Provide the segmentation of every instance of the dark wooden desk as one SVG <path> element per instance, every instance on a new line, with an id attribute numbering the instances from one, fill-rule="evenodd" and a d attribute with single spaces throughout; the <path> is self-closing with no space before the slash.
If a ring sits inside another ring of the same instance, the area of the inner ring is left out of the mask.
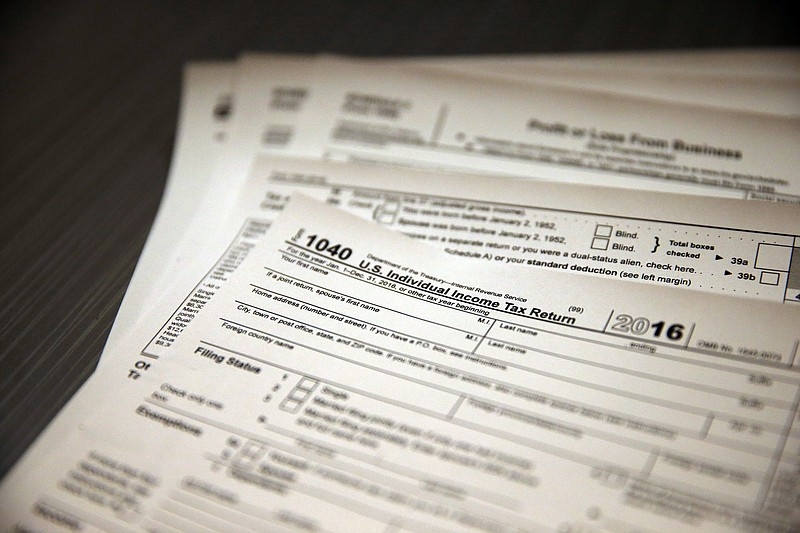
<path id="1" fill-rule="evenodd" d="M 798 45 L 798 15 L 791 3 L 754 1 L 592 1 L 502 2 L 432 1 L 398 2 L 173 2 L 88 0 L 80 1 L 4 3 L 0 17 L 0 100 L 2 108 L 0 154 L 0 477 L 12 465 L 93 370 L 155 214 L 167 173 L 175 128 L 182 66 L 187 60 L 234 59 L 241 50 L 305 53 L 324 51 L 360 55 L 413 55 L 504 53 L 546 53 L 571 51 Z"/>

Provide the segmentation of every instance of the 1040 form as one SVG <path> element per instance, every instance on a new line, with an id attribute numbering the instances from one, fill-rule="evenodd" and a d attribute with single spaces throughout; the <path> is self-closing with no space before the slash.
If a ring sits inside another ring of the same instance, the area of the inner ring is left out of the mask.
<path id="1" fill-rule="evenodd" d="M 296 195 L 227 281 L 163 356 L 146 359 L 137 380 L 126 379 L 110 366 L 97 369 L 108 381 L 91 380 L 81 394 L 98 397 L 98 405 L 70 436 L 46 435 L 54 444 L 35 469 L 16 468 L 2 489 L 2 513 L 22 529 L 78 526 L 82 530 L 391 531 L 791 531 L 799 524 L 796 503 L 799 459 L 797 350 L 800 321 L 795 306 L 643 285 L 632 292 L 624 282 L 543 270 L 528 273 L 453 257 L 302 196 Z M 113 378 L 120 391 L 111 401 L 103 393 Z"/>

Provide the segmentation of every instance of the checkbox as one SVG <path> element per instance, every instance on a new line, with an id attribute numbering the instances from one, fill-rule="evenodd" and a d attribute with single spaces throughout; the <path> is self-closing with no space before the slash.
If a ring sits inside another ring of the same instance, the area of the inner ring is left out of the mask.
<path id="1" fill-rule="evenodd" d="M 613 227 L 614 226 L 598 224 L 596 227 L 595 234 L 593 234 L 597 237 L 609 237 L 612 235 Z"/>
<path id="2" fill-rule="evenodd" d="M 303 378 L 295 388 L 306 391 L 312 391 L 317 385 L 318 381 L 306 378 Z"/>
<path id="3" fill-rule="evenodd" d="M 395 219 L 395 214 L 391 213 L 379 213 L 376 218 L 376 222 L 383 225 L 390 225 L 394 223 Z"/>
<path id="4" fill-rule="evenodd" d="M 780 278 L 780 274 L 776 272 L 761 272 L 760 279 L 760 284 L 771 285 L 775 286 L 779 285 Z"/>
<path id="5" fill-rule="evenodd" d="M 305 401 L 308 397 L 310 393 L 309 391 L 305 391 L 294 388 L 286 398 L 296 401 L 300 402 Z"/>
<path id="6" fill-rule="evenodd" d="M 293 414 L 297 412 L 302 405 L 302 402 L 300 402 L 287 398 L 280 405 L 281 409 L 285 411 L 289 412 Z"/>
<path id="7" fill-rule="evenodd" d="M 755 264 L 756 268 L 760 269 L 786 272 L 788 271 L 792 253 L 792 247 L 773 244 L 759 243 Z"/>
<path id="8" fill-rule="evenodd" d="M 592 242 L 591 248 L 597 250 L 607 250 L 610 241 L 606 238 L 595 237 Z"/>

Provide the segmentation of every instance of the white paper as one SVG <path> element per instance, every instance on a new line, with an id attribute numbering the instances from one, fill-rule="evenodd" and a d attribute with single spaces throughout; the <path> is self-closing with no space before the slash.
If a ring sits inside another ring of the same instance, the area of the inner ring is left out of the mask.
<path id="1" fill-rule="evenodd" d="M 591 530 L 790 531 L 800 519 L 792 502 L 800 441 L 795 421 L 800 382 L 795 371 L 800 317 L 786 305 L 646 286 L 630 292 L 626 283 L 543 271 L 529 274 L 463 261 L 308 200 L 296 198 L 214 300 L 210 301 L 171 352 L 104 401 L 69 440 L 51 440 L 50 452 L 34 467 L 17 467 L 0 488 L 0 515 L 9 527 L 53 529 L 64 522 L 87 530 L 119 530 L 516 531 Z"/>
<path id="2" fill-rule="evenodd" d="M 174 311 L 221 255 L 239 227 L 240 219 L 236 220 L 235 229 L 221 230 L 219 221 L 225 218 L 243 180 L 234 173 L 225 174 L 222 181 L 209 185 L 208 172 L 212 158 L 222 144 L 210 144 L 211 104 L 225 103 L 230 90 L 229 70 L 206 68 L 204 77 L 199 75 L 186 81 L 189 88 L 195 78 L 196 94 L 205 89 L 205 97 L 190 102 L 187 88 L 186 116 L 195 120 L 183 119 L 174 169 L 169 188 L 183 193 L 167 195 L 160 217 L 165 223 L 156 222 L 151 241 L 160 245 L 148 244 L 120 312 L 120 319 L 112 331 L 108 345 L 118 344 L 127 335 L 136 349 L 122 356 L 126 361 L 134 357 Z M 730 207 L 725 215 L 717 215 L 718 225 L 741 230 L 755 230 L 762 226 L 751 224 L 753 220 L 774 221 L 769 230 L 783 235 L 768 250 L 779 250 L 769 262 L 757 262 L 758 250 L 751 247 L 745 253 L 725 254 L 725 263 L 715 263 L 719 282 L 705 285 L 705 289 L 726 291 L 731 294 L 795 301 L 794 287 L 788 285 L 790 267 L 787 263 L 796 229 L 791 225 L 778 221 L 798 220 L 794 215 L 773 218 L 762 209 L 745 221 L 737 216 L 738 208 Z M 270 68 L 265 71 L 273 82 L 271 113 L 277 124 L 292 124 L 313 92 L 310 87 L 292 85 L 297 79 L 304 79 L 312 60 L 308 58 L 278 57 L 269 62 Z M 651 271 L 661 283 L 673 282 L 700 288 L 694 275 L 675 275 L 673 271 Z M 662 259 L 656 263 L 663 268 L 696 269 L 696 258 L 677 264 Z M 261 115 L 246 112 L 239 117 L 244 123 L 258 126 Z M 472 197 L 481 197 L 481 191 L 496 188 L 487 182 L 476 189 Z M 654 201 L 635 200 L 647 211 Z M 508 189 L 505 201 L 518 193 L 516 187 Z M 261 196 L 267 194 L 262 190 L 252 191 L 248 188 L 246 194 Z M 208 196 L 204 202 L 197 202 L 203 188 Z M 602 260 L 606 254 L 582 253 Z M 192 224 L 188 224 L 193 212 L 200 214 Z M 542 263 L 549 263 L 548 258 L 538 257 Z M 616 269 L 615 276 L 622 276 L 622 269 Z M 572 196 L 588 194 L 576 191 Z M 594 264 L 590 268 L 609 266 Z M 284 186 L 281 196 L 288 195 Z M 391 180 L 403 180 L 402 175 Z M 423 184 L 416 190 L 425 190 Z"/>
<path id="3" fill-rule="evenodd" d="M 311 95 L 285 149 L 294 154 L 416 165 L 563 181 L 731 197 L 798 201 L 800 186 L 793 171 L 800 156 L 793 147 L 800 143 L 800 120 L 732 113 L 701 108 L 539 86 L 504 83 L 434 74 L 430 71 L 327 59 L 318 61 L 313 85 L 324 88 Z M 262 99 L 256 76 L 240 85 L 242 108 L 257 114 L 253 104 Z M 238 123 L 233 138 L 243 146 L 252 146 L 252 131 L 245 137 Z"/>
<path id="4" fill-rule="evenodd" d="M 582 55 L 550 56 L 462 56 L 389 61 L 423 64 L 462 72 L 506 76 L 522 76 L 541 81 L 579 86 L 589 84 L 603 89 L 689 101 L 701 101 L 709 86 L 708 70 L 722 64 L 731 66 L 732 70 L 717 74 L 711 82 L 724 80 L 725 89 L 714 88 L 713 102 L 728 107 L 744 106 L 751 110 L 752 94 L 759 96 L 756 104 L 777 100 L 764 97 L 764 87 L 793 86 L 794 80 L 759 77 L 769 72 L 740 72 L 743 67 L 753 68 L 764 63 L 790 70 L 791 51 L 753 51 L 746 54 L 741 51 L 685 52 L 668 54 L 648 54 L 652 61 L 646 68 L 631 68 L 641 62 L 637 59 L 627 64 L 622 60 L 632 54 L 591 54 L 589 64 Z M 155 296 L 161 293 L 174 277 L 172 266 L 190 260 L 187 256 L 169 257 L 175 246 L 185 238 L 195 243 L 190 249 L 198 246 L 189 222 L 209 184 L 211 171 L 224 142 L 233 112 L 233 81 L 236 63 L 205 62 L 189 64 L 186 69 L 176 145 L 170 174 L 159 214 L 121 307 L 108 341 L 113 344 L 127 331 Z M 263 59 L 271 63 L 269 79 L 278 85 L 295 86 L 295 93 L 285 89 L 281 95 L 285 104 L 294 99 L 298 104 L 304 99 L 300 81 L 310 78 L 310 58 L 297 56 L 267 56 Z M 670 64 L 675 65 L 668 77 L 647 70 L 655 65 L 665 68 Z M 789 102 L 800 93 L 789 89 L 777 101 Z M 587 69 L 592 64 L 603 67 L 603 73 Z M 295 78 L 281 81 L 284 71 Z M 292 122 L 283 117 L 284 127 Z M 689 64 L 686 73 L 680 67 Z M 229 191 L 213 191 L 217 195 Z M 697 64 L 705 68 L 698 71 Z"/>
<path id="5" fill-rule="evenodd" d="M 113 345 L 123 336 L 129 334 L 134 324 L 144 314 L 152 300 L 174 276 L 171 269 L 179 265 L 181 259 L 173 257 L 173 252 L 179 245 L 187 245 L 185 240 L 192 232 L 191 224 L 196 207 L 206 193 L 214 164 L 225 140 L 229 123 L 234 64 L 220 62 L 189 63 L 185 68 L 179 120 L 170 171 L 159 210 L 116 318 L 107 343 Z"/>
<path id="6" fill-rule="evenodd" d="M 207 141 L 214 138 L 213 136 L 206 138 L 205 135 L 209 129 L 200 124 L 213 124 L 208 120 L 212 115 L 205 115 L 198 112 L 201 108 L 205 111 L 209 108 L 208 103 L 210 102 L 209 97 L 213 100 L 214 105 L 220 104 L 220 109 L 228 105 L 230 87 L 229 66 L 217 65 L 213 66 L 209 65 L 204 68 L 196 67 L 191 67 L 190 72 L 195 69 L 195 76 L 189 75 L 189 80 L 195 79 L 196 80 L 203 78 L 202 72 L 213 77 L 207 77 L 205 82 L 200 84 L 203 88 L 202 92 L 204 100 L 203 104 L 199 106 L 186 106 L 183 111 L 186 116 L 182 119 L 182 123 L 187 124 L 193 122 L 196 126 L 191 128 L 185 127 L 181 129 L 188 131 L 178 137 L 183 140 L 178 143 L 184 148 L 176 149 L 176 156 L 173 166 L 173 171 L 170 181 L 171 194 L 165 199 L 164 205 L 169 204 L 173 206 L 169 209 L 163 208 L 159 217 L 159 224 L 168 229 L 154 233 L 161 235 L 158 237 L 154 237 L 149 241 L 145 256 L 150 258 L 145 261 L 144 258 L 141 265 L 137 268 L 137 275 L 132 283 L 131 289 L 126 297 L 128 304 L 122 307 L 128 311 L 121 314 L 119 324 L 115 327 L 115 331 L 124 332 L 132 327 L 135 315 L 140 314 L 139 318 L 146 314 L 141 312 L 145 307 L 150 305 L 154 301 L 145 297 L 145 294 L 150 290 L 152 295 L 161 293 L 161 287 L 166 287 L 171 284 L 170 281 L 175 271 L 168 265 L 178 266 L 178 264 L 185 266 L 186 260 L 179 260 L 172 262 L 167 258 L 172 244 L 180 241 L 181 235 L 196 239 L 196 242 L 202 242 L 202 235 L 193 232 L 193 229 L 186 228 L 187 214 L 189 210 L 197 204 L 197 200 L 203 187 L 207 173 L 208 163 L 213 159 L 216 148 L 220 139 L 217 137 L 217 144 Z M 87 393 L 76 399 L 71 404 L 74 408 L 73 412 L 64 414 L 59 418 L 62 420 L 71 420 L 66 424 L 62 423 L 61 426 L 57 426 L 55 434 L 59 434 L 58 431 L 64 431 L 60 435 L 65 435 L 70 425 L 74 425 L 76 420 L 80 419 L 84 412 L 90 405 L 105 401 L 106 396 L 97 394 L 97 390 L 116 390 L 122 380 L 119 373 L 123 366 L 129 362 L 133 368 L 130 370 L 137 369 L 144 370 L 138 366 L 142 359 L 135 360 L 130 356 L 138 352 L 138 348 L 134 349 L 130 349 L 130 345 L 122 350 L 122 343 L 111 342 L 118 337 L 112 337 L 108 344 L 118 344 L 122 352 L 127 351 L 123 357 L 116 357 L 114 362 L 120 361 L 124 361 L 122 366 L 115 366 L 113 372 L 113 378 L 109 378 L 112 371 L 96 379 L 95 382 L 99 383 L 92 393 Z M 759 242 L 756 246 L 756 255 L 752 256 L 756 259 L 762 244 L 767 245 L 777 245 L 777 248 L 792 248 L 791 240 L 797 232 L 792 225 L 785 223 L 785 220 L 792 220 L 796 221 L 799 219 L 783 218 L 784 222 L 779 222 L 780 216 L 755 229 L 755 225 L 750 225 L 748 230 L 742 230 L 743 226 L 737 226 L 729 224 L 725 227 L 730 228 L 740 227 L 739 231 L 747 232 L 752 231 L 756 233 L 765 231 L 764 227 L 771 227 L 773 232 L 779 235 L 773 235 L 769 238 L 777 239 L 781 242 Z M 741 270 L 735 274 L 761 273 L 765 272 L 771 275 L 775 275 L 778 277 L 769 277 L 770 280 L 774 279 L 784 284 L 784 279 L 788 279 L 790 272 L 790 267 L 788 266 L 777 268 L 773 265 L 777 263 L 770 263 L 771 266 L 765 267 L 763 262 L 759 267 L 757 260 L 752 263 L 747 263 L 743 264 L 739 263 L 734 268 Z M 348 183 L 345 187 L 351 187 L 351 191 L 344 191 L 344 196 L 342 196 L 343 191 L 336 192 L 332 192 L 327 185 L 315 184 L 316 190 L 312 186 L 310 191 L 307 183 L 303 184 L 303 187 L 306 191 L 331 201 L 335 201 L 338 195 L 340 199 L 345 197 L 349 194 L 356 196 L 354 193 L 358 187 L 368 186 L 362 180 L 362 178 L 357 178 L 355 183 Z M 597 509 L 592 508 L 590 513 L 588 509 L 586 515 L 588 521 L 583 527 L 598 527 L 598 520 L 600 516 Z M 276 518 L 278 520 L 284 520 L 283 525 L 279 526 L 276 522 L 271 523 L 275 529 L 286 526 L 290 522 L 294 520 L 298 516 L 291 513 L 285 513 Z M 297 183 L 292 183 L 291 179 L 285 181 L 278 189 L 281 193 L 273 192 L 273 194 L 279 194 L 283 197 L 289 194 L 290 189 L 296 187 Z M 44 442 L 40 447 L 40 452 L 44 454 L 36 457 L 42 457 L 47 454 L 46 448 L 53 447 L 53 442 L 57 442 L 59 447 L 63 444 L 59 439 L 47 441 L 53 437 L 47 437 Z M 754 351 L 745 347 L 738 355 L 742 357 L 758 357 L 758 351 Z M 158 276 L 157 264 L 160 260 L 164 269 L 164 275 L 156 284 L 155 281 Z M 680 464 L 682 468 L 686 466 L 685 460 L 678 458 L 671 458 L 672 466 Z M 425 187 L 414 186 L 410 190 L 406 189 L 406 195 L 409 197 L 411 192 L 417 193 Z M 51 527 L 58 516 L 51 513 L 48 520 L 43 522 Z M 255 189 L 258 193 L 248 188 L 246 194 L 263 194 L 263 189 Z M 662 335 L 666 335 L 670 330 L 666 323 L 660 330 Z M 714 210 L 714 214 L 708 214 L 702 219 L 706 220 L 713 219 L 719 211 Z M 735 431 L 744 431 L 742 424 L 732 424 L 731 427 L 735 427 Z M 358 205 L 354 204 L 354 210 L 359 210 L 363 211 L 368 208 L 364 205 Z M 650 347 L 647 343 L 643 343 L 638 349 L 642 350 L 649 351 Z M 42 516 L 48 514 L 45 507 L 39 507 L 39 515 Z M 219 528 L 225 530 L 232 528 L 233 524 L 227 524 L 223 527 L 221 522 Z M 744 283 L 744 286 L 755 285 L 764 285 L 760 276 L 758 284 L 748 283 Z M 740 223 L 748 217 L 736 216 L 735 222 Z M 785 442 L 794 443 L 792 439 L 797 437 L 789 433 L 789 439 Z M 767 358 L 776 355 L 765 352 L 760 355 Z M 178 164 L 179 157 L 190 157 L 184 160 L 184 164 Z M 718 511 L 705 508 L 704 512 L 712 514 Z M 232 198 L 234 195 L 234 191 L 226 191 L 222 194 L 227 194 Z M 22 489 L 9 481 L 8 485 L 14 487 L 13 490 Z M 146 372 L 142 372 L 145 376 L 140 379 L 148 381 L 153 379 L 146 376 Z M 381 180 L 375 180 L 376 189 L 381 186 Z M 125 442 L 117 442 L 121 449 L 125 449 Z M 103 526 L 107 527 L 111 522 L 96 522 Z M 749 279 L 744 279 L 738 278 L 740 281 L 736 283 L 754 281 Z M 707 468 L 709 465 L 697 464 L 699 469 Z M 192 253 L 181 256 L 180 253 L 177 257 L 190 258 Z M 214 256 L 204 256 L 200 261 L 205 261 Z M 770 292 L 774 292 L 773 286 L 765 287 Z M 304 173 L 298 168 L 293 171 L 297 174 Z M 615 522 L 611 520 L 601 527 L 605 527 Z M 784 476 L 781 482 L 785 485 L 788 478 Z M 193 489 L 202 491 L 199 485 L 195 485 Z M 792 492 L 790 488 L 787 493 L 788 497 L 792 497 Z M 219 78 L 211 79 L 218 74 L 225 74 Z M 774 254 L 770 254 L 770 260 L 775 261 Z M 447 190 L 447 187 L 440 187 L 436 190 Z M 599 202 L 602 194 L 594 198 Z M 156 312 L 151 307 L 147 313 Z M 15 497 L 21 497 L 25 496 L 24 492 Z M 263 529 L 263 524 L 259 527 L 253 526 L 257 529 Z M 291 99 L 298 95 L 287 95 Z M 196 270 L 198 266 L 194 266 L 189 270 Z M 427 487 L 435 491 L 438 487 Z M 630 325 L 633 325 L 633 317 L 631 317 Z M 193 178 L 194 185 L 188 186 L 191 182 Z M 194 113 L 194 119 L 188 117 Z M 442 486 L 446 492 L 449 488 Z M 94 425 L 95 429 L 99 428 L 99 425 Z M 105 429 L 97 429 L 102 433 Z M 704 249 L 703 253 L 704 255 L 708 252 Z M 81 427 L 91 427 L 85 424 Z M 276 202 L 273 207 L 280 205 Z M 203 246 L 204 254 L 207 249 Z M 433 194 L 430 190 L 426 194 Z M 793 301 L 790 297 L 786 301 Z M 187 171 L 188 168 L 194 168 L 190 171 Z M 385 195 L 388 193 L 384 192 L 379 193 Z M 319 170 L 312 172 L 318 174 Z M 791 211 L 783 211 L 786 213 L 791 213 Z M 96 457 L 88 462 L 98 459 Z M 113 526 L 115 528 L 120 525 L 117 524 Z M 749 216 L 753 215 L 748 210 Z M 33 463 L 39 462 L 38 458 Z M 4 494 L 9 491 L 4 489 Z M 196 95 L 202 91 L 196 91 Z M 648 205 L 644 203 L 638 206 Z M 184 271 L 181 271 L 181 275 L 184 275 Z M 148 285 L 148 281 L 154 283 Z M 495 195 L 488 194 L 487 197 Z M 779 240 L 788 238 L 790 240 Z M 224 80 L 226 83 L 219 83 Z M 187 80 L 187 87 L 190 85 Z M 509 189 L 509 192 L 516 189 Z M 171 222 L 164 222 L 169 219 Z M 291 183 L 288 187 L 286 183 Z M 215 192 L 219 195 L 219 190 Z M 155 243 L 160 240 L 160 244 Z M 153 289 L 158 287 L 158 291 Z M 765 296 L 763 294 L 755 296 Z M 94 488 L 98 488 L 95 483 Z M 773 495 L 773 499 L 778 497 Z M 307 525 L 307 521 L 302 523 Z M 181 190 L 180 195 L 177 191 Z M 798 246 L 795 242 L 794 247 Z M 785 255 L 777 254 L 782 257 Z M 215 124 L 221 124 L 219 121 Z M 704 348 L 710 348 L 709 345 Z M 136 399 L 141 396 L 135 396 Z M 55 502 L 59 504 L 64 502 Z M 787 296 L 788 292 L 784 291 Z M 283 198 L 280 203 L 282 205 Z M 494 260 L 494 256 L 490 259 Z M 768 298 L 772 299 L 772 295 Z M 137 382 L 136 386 L 140 386 Z M 44 452 L 41 448 L 45 448 Z M 105 466 L 109 466 L 107 462 Z M 69 509 L 69 505 L 65 508 Z M 729 512 L 728 508 L 725 512 Z M 729 205 L 734 205 L 734 202 Z M 353 172 L 349 170 L 346 172 Z M 562 227 L 558 229 L 561 231 Z M 183 168 L 183 170 L 177 170 Z"/>
<path id="7" fill-rule="evenodd" d="M 507 265 L 526 274 L 532 270 L 556 270 L 570 274 L 661 286 L 673 291 L 698 291 L 800 305 L 800 281 L 794 256 L 800 244 L 800 207 L 789 205 L 653 193 L 526 180 L 503 180 L 504 187 L 497 187 L 497 177 L 446 174 L 410 169 L 259 157 L 227 218 L 212 213 L 204 223 L 214 228 L 196 242 L 174 249 L 177 256 L 193 256 L 195 260 L 174 265 L 176 271 L 125 339 L 125 350 L 109 351 L 102 360 L 117 358 L 123 372 L 138 374 L 135 365 L 148 363 L 146 357 L 165 353 L 195 315 L 213 297 L 241 263 L 295 189 L 455 254 L 489 265 Z"/>
<path id="8" fill-rule="evenodd" d="M 757 112 L 792 117 L 800 117 L 800 79 L 785 78 L 714 76 L 689 75 L 680 72 L 658 73 L 636 71 L 594 70 L 570 68 L 569 64 L 559 67 L 525 66 L 518 63 L 499 60 L 495 62 L 490 61 L 454 63 L 434 62 L 435 68 L 440 70 L 492 76 L 504 79 L 575 88 L 579 89 L 610 92 L 615 94 L 669 101 L 683 104 L 698 105 L 731 110 Z"/>
<path id="9" fill-rule="evenodd" d="M 160 212 L 131 283 L 109 339 L 110 345 L 126 334 L 148 306 L 166 290 L 174 277 L 174 269 L 193 259 L 195 251 L 202 247 L 211 228 L 201 225 L 196 229 L 189 223 L 195 211 L 217 208 L 221 196 L 236 197 L 237 180 L 227 180 L 220 186 L 211 186 L 211 170 L 224 141 L 233 111 L 233 84 L 234 64 L 217 63 L 191 64 L 186 71 L 181 114 L 171 173 Z M 697 99 L 698 87 L 705 88 L 709 78 L 698 73 L 677 77 L 675 71 L 666 80 L 648 72 L 645 79 L 637 69 L 615 70 L 614 76 L 587 71 L 581 56 L 575 56 L 575 69 L 569 60 L 560 60 L 553 64 L 549 56 L 530 56 L 528 62 L 517 56 L 500 56 L 489 59 L 479 56 L 442 58 L 423 58 L 407 62 L 473 73 L 533 76 L 538 80 L 579 85 L 594 81 L 606 88 L 652 94 L 661 91 L 662 95 L 684 100 Z M 278 131 L 288 132 L 312 89 L 309 85 L 313 58 L 297 56 L 258 56 L 268 66 L 263 69 L 266 80 L 273 84 L 271 110 L 278 124 L 271 130 L 275 136 Z M 725 88 L 750 94 L 750 85 L 766 82 L 764 78 L 742 78 L 738 80 L 726 77 Z M 741 105 L 742 100 L 731 100 L 725 91 L 717 91 L 713 101 L 726 106 Z M 674 55 L 677 70 L 682 58 L 697 62 L 702 58 L 688 52 Z M 238 118 L 245 123 L 261 119 L 262 115 L 253 116 L 249 113 Z M 596 56 L 609 69 L 609 56 Z M 791 81 L 769 79 L 768 83 L 795 83 Z M 198 202 L 205 193 L 211 197 L 207 203 Z M 726 57 L 714 55 L 708 62 L 717 61 Z M 663 63 L 660 55 L 656 54 L 653 61 Z M 669 82 L 664 94 L 662 82 Z M 407 60 L 391 60 L 392 63 L 403 63 Z M 763 87 L 759 87 L 758 96 L 763 96 Z M 640 83 L 630 83 L 635 77 Z M 176 248 L 184 251 L 175 255 Z M 737 57 L 742 53 L 730 52 Z M 255 153 L 257 146 L 250 148 Z"/>

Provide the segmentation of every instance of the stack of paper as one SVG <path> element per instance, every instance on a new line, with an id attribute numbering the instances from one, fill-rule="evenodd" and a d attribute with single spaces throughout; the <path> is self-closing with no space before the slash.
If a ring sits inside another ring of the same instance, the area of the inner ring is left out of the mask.
<path id="1" fill-rule="evenodd" d="M 796 531 L 800 526 L 800 146 L 800 53 L 792 50 L 553 57 L 438 58 L 375 60 L 247 54 L 234 64 L 200 63 L 187 66 L 178 138 L 162 205 L 97 370 L 0 486 L 0 520 L 7 529 L 22 531 L 364 531 L 503 532 Z"/>

